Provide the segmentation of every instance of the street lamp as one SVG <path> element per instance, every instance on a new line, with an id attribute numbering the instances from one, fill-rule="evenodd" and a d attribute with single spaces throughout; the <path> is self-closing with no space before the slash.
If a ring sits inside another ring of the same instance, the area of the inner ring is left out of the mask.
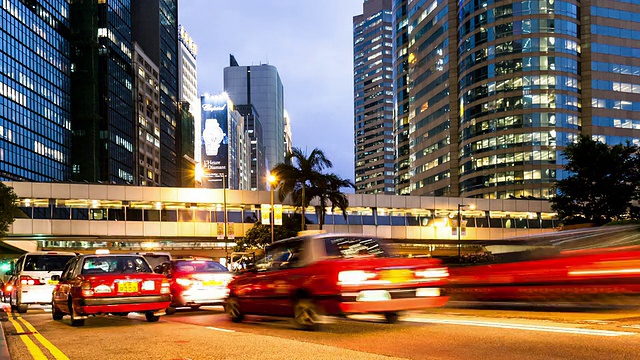
<path id="1" fill-rule="evenodd" d="M 464 208 L 468 208 L 472 210 L 475 209 L 475 205 L 470 205 L 458 204 L 457 207 L 457 222 L 458 252 L 458 257 L 462 256 L 461 255 L 461 209 Z"/>
<path id="2" fill-rule="evenodd" d="M 270 185 L 270 216 L 271 238 L 271 242 L 273 245 L 274 241 L 274 223 L 275 219 L 274 208 L 274 187 L 276 183 L 277 180 L 275 176 L 271 174 L 269 174 L 267 179 Z"/>

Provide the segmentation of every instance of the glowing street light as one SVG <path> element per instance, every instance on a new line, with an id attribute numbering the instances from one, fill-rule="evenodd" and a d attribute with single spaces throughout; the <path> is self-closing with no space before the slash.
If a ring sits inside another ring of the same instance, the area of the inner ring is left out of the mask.
<path id="1" fill-rule="evenodd" d="M 457 207 L 457 227 L 458 247 L 458 257 L 462 256 L 461 255 L 461 209 L 466 208 L 472 210 L 476 209 L 474 205 L 470 205 L 458 204 Z"/>
<path id="2" fill-rule="evenodd" d="M 271 238 L 271 242 L 273 245 L 274 241 L 274 223 L 275 219 L 274 212 L 274 188 L 278 179 L 275 176 L 270 173 L 267 178 L 268 182 L 270 186 L 270 216 Z"/>

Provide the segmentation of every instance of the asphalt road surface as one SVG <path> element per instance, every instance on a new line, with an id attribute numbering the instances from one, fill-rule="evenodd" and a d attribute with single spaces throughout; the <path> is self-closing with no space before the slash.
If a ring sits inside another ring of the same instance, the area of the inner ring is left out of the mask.
<path id="1" fill-rule="evenodd" d="M 499 308 L 447 308 L 405 314 L 397 324 L 387 324 L 374 315 L 347 319 L 332 319 L 318 332 L 297 331 L 288 320 L 249 316 L 244 323 L 236 324 L 229 322 L 220 307 L 179 310 L 175 315 L 162 317 L 158 323 L 147 323 L 143 316 L 132 314 L 127 317 L 110 316 L 87 319 L 84 327 L 71 327 L 67 316 L 61 321 L 52 321 L 49 308 L 31 308 L 27 314 L 7 313 L 1 321 L 12 359 L 71 359 L 92 360 L 161 359 L 165 360 L 210 359 L 350 359 L 638 359 L 640 355 L 640 310 L 618 309 L 578 311 L 529 309 L 507 310 Z"/>

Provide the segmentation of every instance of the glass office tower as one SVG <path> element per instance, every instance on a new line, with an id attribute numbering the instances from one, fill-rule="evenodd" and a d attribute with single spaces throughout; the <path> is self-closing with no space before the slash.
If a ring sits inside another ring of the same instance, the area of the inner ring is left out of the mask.
<path id="1" fill-rule="evenodd" d="M 73 180 L 79 181 L 133 184 L 135 171 L 134 138 L 135 134 L 133 100 L 132 54 L 130 0 L 115 0 L 113 1 L 97 1 L 73 2 L 71 6 L 72 32 L 72 55 L 73 67 L 72 76 Z"/>
<path id="2" fill-rule="evenodd" d="M 635 20 L 640 12 L 640 4 L 633 1 L 594 1 L 583 3 L 571 0 L 535 0 L 513 1 L 483 0 L 422 0 L 407 3 L 408 27 L 408 76 L 411 195 L 446 195 L 489 198 L 547 198 L 553 195 L 553 184 L 566 176 L 562 151 L 581 134 L 611 145 L 629 141 L 640 145 L 640 23 Z M 396 13 L 394 27 L 400 32 L 404 19 Z M 396 54 L 396 69 L 400 69 L 399 50 Z M 402 43 L 396 35 L 397 46 Z"/>
<path id="3" fill-rule="evenodd" d="M 393 81 L 393 67 L 392 4 L 391 0 L 366 0 L 363 5 L 363 13 L 353 17 L 354 75 L 354 113 L 355 177 L 356 193 L 371 194 L 378 193 L 395 194 L 394 180 L 394 143 L 393 100 L 394 96 Z"/>
<path id="4" fill-rule="evenodd" d="M 61 181 L 68 179 L 70 172 L 71 125 L 70 114 L 70 81 L 71 65 L 69 57 L 69 2 L 65 0 L 25 1 L 4 1 L 0 6 L 0 180 Z"/>

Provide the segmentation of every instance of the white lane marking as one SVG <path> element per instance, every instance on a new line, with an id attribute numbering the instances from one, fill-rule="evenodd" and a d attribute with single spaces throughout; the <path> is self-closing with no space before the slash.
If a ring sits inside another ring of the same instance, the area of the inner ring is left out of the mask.
<path id="1" fill-rule="evenodd" d="M 229 332 L 231 333 L 236 331 L 232 330 L 221 328 L 212 327 L 208 326 L 210 327 L 206 327 L 207 329 L 219 331 L 225 332 Z"/>
<path id="2" fill-rule="evenodd" d="M 488 327 L 534 331 L 551 332 L 585 335 L 604 336 L 615 337 L 613 336 L 638 335 L 634 332 L 613 331 L 575 328 L 571 328 L 533 325 L 517 324 L 493 322 L 462 320 L 429 319 L 428 319 L 429 318 L 404 318 L 403 321 L 413 322 L 447 324 Z"/>

